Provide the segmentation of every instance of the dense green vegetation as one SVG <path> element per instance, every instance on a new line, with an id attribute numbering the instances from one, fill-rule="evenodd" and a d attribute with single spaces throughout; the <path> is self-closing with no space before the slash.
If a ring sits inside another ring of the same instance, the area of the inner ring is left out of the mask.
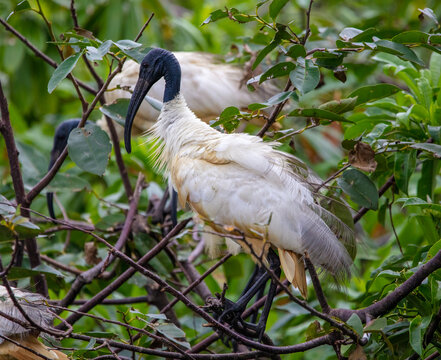
<path id="1" fill-rule="evenodd" d="M 351 280 L 339 286 L 325 276 L 320 282 L 332 311 L 321 308 L 311 283 L 307 304 L 322 312 L 327 319 L 316 317 L 282 291 L 274 302 L 266 331 L 276 347 L 294 345 L 340 331 L 328 321 L 332 315 L 347 320 L 347 331 L 326 345 L 295 353 L 279 355 L 284 359 L 365 359 L 435 358 L 441 349 L 441 239 L 441 174 L 441 3 L 437 1 L 313 1 L 309 17 L 310 0 L 237 1 L 104 1 L 74 3 L 78 24 L 75 28 L 70 1 L 4 1 L 0 5 L 0 80 L 8 105 L 26 193 L 34 188 L 47 171 L 55 127 L 65 119 L 84 117 L 94 122 L 104 116 L 95 95 L 65 78 L 69 73 L 94 90 L 100 89 L 84 59 L 88 59 L 102 83 L 126 56 L 139 61 L 150 47 L 215 53 L 228 62 L 254 70 L 247 83 L 270 81 L 277 84 L 281 92 L 262 104 L 250 104 L 248 113 L 229 106 L 213 125 L 227 132 L 235 132 L 241 119 L 261 118 L 263 108 L 270 110 L 281 127 L 266 129 L 249 122 L 243 131 L 281 142 L 281 150 L 297 155 L 327 181 L 320 190 L 330 197 L 344 198 L 354 210 L 351 214 L 342 207 L 330 209 L 355 229 L 358 243 Z M 4 203 L 16 200 L 17 189 L 13 185 L 5 138 L 0 136 L 0 255 L 5 268 L 15 256 L 14 243 L 35 238 L 44 260 L 36 268 L 27 254 L 7 274 L 9 280 L 18 280 L 18 286 L 33 289 L 36 273 L 46 277 L 50 300 L 64 300 L 78 274 L 63 268 L 49 259 L 83 272 L 94 266 L 93 258 L 107 259 L 109 251 L 102 238 L 114 245 L 120 236 L 130 205 L 111 144 L 95 148 L 105 134 L 91 123 L 91 136 L 87 144 L 79 131 L 73 135 L 68 157 L 52 182 L 36 198 L 17 200 L 21 207 L 12 208 Z M 91 308 L 89 314 L 146 329 L 181 349 L 197 346 L 214 332 L 199 315 L 179 301 L 174 308 L 180 329 L 158 314 L 158 306 L 172 300 L 174 296 L 160 291 L 154 281 L 138 272 L 109 296 L 113 300 L 149 295 L 142 303 L 104 304 Z M 150 152 L 139 137 L 130 157 L 121 146 L 122 157 L 133 188 L 141 171 L 148 186 L 139 195 L 138 213 L 142 216 L 122 252 L 135 262 L 165 236 L 167 226 L 150 217 L 167 187 L 149 157 Z M 203 273 L 219 261 L 201 253 L 192 264 L 186 260 L 197 245 L 199 226 L 191 221 L 169 246 L 151 259 L 147 268 L 181 292 L 189 285 L 188 265 Z M 85 338 L 67 337 L 59 342 L 73 358 L 92 358 L 111 353 L 107 347 L 97 348 L 101 338 L 131 345 L 131 335 L 123 325 L 83 316 L 73 325 L 73 332 Z M 212 294 L 222 292 L 224 282 L 228 284 L 227 297 L 236 298 L 255 265 L 247 255 L 241 254 L 227 260 L 203 281 Z M 80 289 L 75 299 L 90 300 L 131 266 L 120 258 L 101 275 Z M 47 214 L 45 191 L 55 192 L 66 213 L 55 213 L 69 225 L 60 227 L 37 214 Z M 180 353 L 174 347 L 144 334 L 134 345 Z M 20 32 L 33 46 L 59 65 L 57 70 L 29 49 L 8 26 Z M 233 349 L 227 338 L 213 342 L 208 349 L 214 354 L 230 353 Z M 380 303 L 390 307 L 343 316 L 335 309 L 361 309 Z M 120 106 L 103 108 L 115 120 L 128 104 L 121 101 Z M 200 306 L 204 302 L 193 290 L 187 297 Z M 132 42 L 153 12 L 153 17 L 137 42 Z M 91 163 L 77 155 L 92 152 L 97 155 Z M 396 289 L 406 281 L 411 288 L 401 296 Z M 179 221 L 192 216 L 181 209 Z M 92 242 L 92 250 L 85 250 L 84 242 Z M 119 354 L 129 358 L 133 352 L 125 350 Z M 242 352 L 263 349 L 239 347 Z M 70 314 L 65 310 L 61 315 L 65 320 Z"/>

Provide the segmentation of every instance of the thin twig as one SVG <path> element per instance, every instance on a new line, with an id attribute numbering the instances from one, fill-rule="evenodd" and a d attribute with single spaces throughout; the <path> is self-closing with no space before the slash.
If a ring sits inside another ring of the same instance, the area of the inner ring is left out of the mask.
<path id="1" fill-rule="evenodd" d="M 388 206 L 389 214 L 391 226 L 397 243 L 400 251 L 401 255 L 405 255 L 404 254 L 399 238 L 394 225 L 392 213 L 392 206 L 394 202 L 394 197 L 392 201 Z"/>
<path id="2" fill-rule="evenodd" d="M 307 11 L 306 14 L 306 28 L 305 35 L 302 40 L 302 45 L 305 45 L 307 40 L 309 37 L 311 32 L 310 27 L 310 20 L 312 5 L 314 0 L 310 0 L 309 6 Z"/>
<path id="3" fill-rule="evenodd" d="M 265 124 L 258 133 L 257 136 L 262 137 L 264 136 L 266 132 L 272 125 L 277 119 L 278 116 L 287 102 L 288 102 L 289 98 L 276 105 L 276 107 L 274 108 Z M 289 90 L 291 86 L 292 85 L 291 80 L 288 80 L 286 85 L 285 86 L 284 90 L 285 92 Z"/>
<path id="4" fill-rule="evenodd" d="M 66 307 L 72 303 L 85 284 L 89 283 L 105 270 L 116 258 L 114 254 L 110 253 L 108 257 L 90 269 L 80 274 L 75 280 L 65 297 L 60 303 L 60 306 Z M 123 248 L 127 241 L 131 230 L 132 223 L 135 217 L 136 212 L 141 193 L 144 177 L 140 172 L 139 174 L 134 195 L 130 204 L 129 210 L 127 214 L 125 223 L 118 240 L 113 248 L 119 250 Z"/>
<path id="5" fill-rule="evenodd" d="M 311 280 L 313 284 L 316 295 L 323 312 L 327 314 L 329 314 L 329 313 L 331 309 L 327 301 L 322 288 L 313 264 L 312 263 L 307 253 L 305 253 L 303 258 L 306 266 L 310 274 Z"/>

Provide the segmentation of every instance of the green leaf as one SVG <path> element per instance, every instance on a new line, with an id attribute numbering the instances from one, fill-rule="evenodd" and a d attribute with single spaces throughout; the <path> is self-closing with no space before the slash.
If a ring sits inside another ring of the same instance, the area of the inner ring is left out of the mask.
<path id="1" fill-rule="evenodd" d="M 416 143 L 411 145 L 412 148 L 422 150 L 430 153 L 436 158 L 440 159 L 441 157 L 441 145 L 430 143 Z"/>
<path id="2" fill-rule="evenodd" d="M 255 60 L 252 66 L 252 70 L 255 70 L 257 67 L 261 62 L 270 52 L 276 48 L 280 41 L 273 40 L 272 42 L 260 51 Z"/>
<path id="3" fill-rule="evenodd" d="M 81 191 L 85 189 L 91 189 L 91 185 L 87 180 L 83 178 L 70 173 L 68 172 L 58 173 L 55 177 L 50 183 L 46 189 L 46 190 L 51 192 L 64 191 L 68 190 L 72 192 L 77 192 Z"/>
<path id="4" fill-rule="evenodd" d="M 316 65 L 332 70 L 336 69 L 339 66 L 343 63 L 343 60 L 346 55 L 341 53 L 327 52 L 315 51 L 317 52 L 314 52 L 313 56 L 316 60 Z"/>
<path id="5" fill-rule="evenodd" d="M 368 28 L 351 39 L 352 42 L 368 42 L 372 41 L 372 37 L 378 33 L 378 30 L 375 28 Z"/>
<path id="6" fill-rule="evenodd" d="M 11 215 L 15 214 L 15 207 L 11 205 L 11 203 L 7 198 L 0 194 L 0 215 L 4 216 L 5 215 Z"/>
<path id="7" fill-rule="evenodd" d="M 21 167 L 23 179 L 26 188 L 29 188 L 33 186 L 46 174 L 47 170 L 48 159 L 39 151 L 34 147 L 23 143 L 18 140 L 16 144 L 19 152 L 19 160 L 21 164 Z"/>
<path id="8" fill-rule="evenodd" d="M 122 126 L 124 126 L 129 104 L 130 103 L 130 99 L 124 98 L 119 98 L 121 99 L 117 99 L 114 103 L 108 105 L 104 105 L 99 108 L 100 111 L 105 115 L 109 117 L 115 121 Z"/>
<path id="9" fill-rule="evenodd" d="M 8 273 L 8 277 L 10 280 L 14 280 L 26 278 L 37 275 L 42 274 L 50 276 L 56 276 L 54 277 L 64 278 L 63 274 L 57 270 L 45 264 L 41 264 L 36 267 L 32 269 L 25 268 L 21 267 L 12 267 L 11 271 Z"/>
<path id="10" fill-rule="evenodd" d="M 324 119 L 333 121 L 346 122 L 351 122 L 342 116 L 337 114 L 330 111 L 325 110 L 316 108 L 311 108 L 307 109 L 296 109 L 289 113 L 288 116 L 301 117 L 311 117 L 320 119 Z"/>
<path id="11" fill-rule="evenodd" d="M 267 80 L 267 79 L 271 79 L 280 77 L 288 75 L 295 67 L 295 65 L 291 62 L 281 62 L 270 68 L 262 74 L 259 80 L 259 83 L 261 83 Z"/>
<path id="12" fill-rule="evenodd" d="M 91 61 L 98 61 L 103 59 L 103 58 L 107 53 L 110 49 L 113 44 L 112 40 L 107 40 L 98 47 L 98 48 L 91 46 L 86 47 L 86 57 Z"/>
<path id="13" fill-rule="evenodd" d="M 69 155 L 74 162 L 82 169 L 88 172 L 101 176 L 104 172 L 106 168 L 112 146 L 111 145 L 107 133 L 102 130 L 97 126 L 92 124 L 86 124 L 84 128 L 78 128 L 73 130 L 70 134 L 68 140 L 68 147 Z"/>
<path id="14" fill-rule="evenodd" d="M 422 329 L 422 320 L 420 315 L 418 315 L 411 321 L 409 329 L 409 338 L 410 344 L 414 351 L 418 353 L 421 357 L 423 353 L 423 338 L 422 333 L 424 329 Z"/>
<path id="15" fill-rule="evenodd" d="M 209 17 L 205 19 L 201 25 L 205 25 L 218 20 L 228 17 L 228 13 L 227 11 L 218 9 L 213 12 L 210 13 Z"/>
<path id="16" fill-rule="evenodd" d="M 350 97 L 350 98 L 338 100 L 332 100 L 319 106 L 319 109 L 326 110 L 334 113 L 341 114 L 352 110 L 355 108 L 357 101 L 357 97 Z"/>
<path id="17" fill-rule="evenodd" d="M 374 43 L 377 45 L 377 50 L 386 52 L 395 55 L 404 60 L 407 60 L 422 66 L 426 66 L 411 49 L 402 44 L 387 40 L 379 40 Z"/>
<path id="18" fill-rule="evenodd" d="M 13 11 L 7 16 L 6 21 L 7 22 L 13 15 L 23 11 L 31 9 L 31 7 L 28 1 L 26 0 L 24 0 L 17 4 Z"/>
<path id="19" fill-rule="evenodd" d="M 408 31 L 402 32 L 392 38 L 392 41 L 397 43 L 406 44 L 410 44 L 427 43 L 429 36 L 430 35 L 421 31 L 413 30 L 412 31 Z"/>
<path id="20" fill-rule="evenodd" d="M 138 48 L 142 46 L 142 44 L 135 42 L 131 40 L 120 40 L 116 42 L 113 43 L 121 50 L 124 51 Z"/>
<path id="21" fill-rule="evenodd" d="M 416 151 L 411 151 L 407 152 L 396 152 L 394 158 L 394 175 L 397 186 L 400 190 L 406 194 L 408 193 L 409 180 L 415 169 L 416 163 Z"/>
<path id="22" fill-rule="evenodd" d="M 81 334 L 83 334 L 87 336 L 98 338 L 104 338 L 111 339 L 118 338 L 118 334 L 112 333 L 112 332 L 94 331 L 89 331 L 87 332 L 81 332 Z"/>
<path id="23" fill-rule="evenodd" d="M 23 239 L 36 236 L 40 234 L 42 231 L 38 226 L 32 223 L 29 219 L 24 217 L 19 216 L 14 218 L 14 221 L 15 225 L 14 230 L 20 239 Z"/>
<path id="24" fill-rule="evenodd" d="M 345 41 L 350 41 L 355 37 L 363 32 L 362 30 L 356 28 L 350 27 L 346 28 L 345 28 L 340 32 L 339 37 L 343 39 Z"/>
<path id="25" fill-rule="evenodd" d="M 254 103 L 249 105 L 248 108 L 249 109 L 253 111 L 269 107 L 280 103 L 284 101 L 290 97 L 296 95 L 294 91 L 285 91 L 287 92 L 282 92 L 275 95 L 270 98 L 267 102 L 261 103 Z"/>
<path id="26" fill-rule="evenodd" d="M 348 194 L 353 201 L 359 205 L 370 209 L 377 210 L 378 206 L 378 192 L 376 187 L 372 181 L 366 175 L 359 171 L 355 169 L 350 169 L 343 172 L 342 176 L 337 179 L 338 184 L 346 194 Z"/>
<path id="27" fill-rule="evenodd" d="M 59 84 L 64 78 L 66 78 L 75 67 L 79 59 L 83 52 L 79 52 L 64 60 L 55 70 L 52 75 L 48 83 L 48 92 L 51 93 Z"/>
<path id="28" fill-rule="evenodd" d="M 436 183 L 436 179 L 439 169 L 438 160 L 426 159 L 422 164 L 421 173 L 421 177 L 418 182 L 417 189 L 417 196 L 424 200 L 428 198 L 433 200 L 433 195 Z"/>
<path id="29" fill-rule="evenodd" d="M 299 57 L 305 58 L 306 56 L 306 51 L 304 46 L 299 44 L 295 44 L 291 46 L 290 46 L 288 50 L 286 55 L 294 59 L 296 59 Z"/>
<path id="30" fill-rule="evenodd" d="M 352 92 L 348 97 L 357 97 L 356 106 L 375 100 L 390 96 L 402 90 L 395 85 L 389 84 L 377 84 L 375 85 L 370 85 L 362 87 Z"/>
<path id="31" fill-rule="evenodd" d="M 429 66 L 432 78 L 432 86 L 435 87 L 439 86 L 441 77 L 441 54 L 433 53 L 432 54 L 430 60 Z"/>
<path id="32" fill-rule="evenodd" d="M 358 315 L 354 313 L 353 313 L 346 323 L 355 330 L 355 331 L 361 338 L 363 335 L 363 327 L 362 322 Z"/>
<path id="33" fill-rule="evenodd" d="M 185 332 L 180 329 L 175 325 L 171 323 L 162 323 L 155 326 L 156 330 L 172 341 L 188 349 L 190 348 L 190 344 L 188 342 L 184 341 L 177 340 L 177 338 L 185 338 Z"/>
<path id="34" fill-rule="evenodd" d="M 297 60 L 296 68 L 291 71 L 289 76 L 294 86 L 299 90 L 301 94 L 305 94 L 315 89 L 318 84 L 320 80 L 320 72 L 317 66 L 313 64 L 312 60 L 306 59 L 300 57 Z"/>
<path id="35" fill-rule="evenodd" d="M 152 48 L 151 47 L 141 48 L 138 47 L 138 48 L 127 49 L 123 51 L 123 53 L 134 60 L 138 63 L 141 63 L 144 58 L 147 54 Z"/>
<path id="36" fill-rule="evenodd" d="M 415 207 L 422 210 L 424 215 L 425 214 L 430 214 L 437 217 L 441 217 L 441 206 L 440 204 L 430 203 L 424 200 L 417 197 L 413 197 L 409 198 L 401 198 L 396 201 L 398 203 L 403 203 L 402 207 L 411 207 L 409 208 Z"/>
<path id="37" fill-rule="evenodd" d="M 221 125 L 223 125 L 224 129 L 229 133 L 230 133 L 236 129 L 240 122 L 240 110 L 234 106 L 230 106 L 223 110 L 223 111 L 220 116 L 218 121 L 214 122 L 211 126 L 213 127 Z"/>
<path id="38" fill-rule="evenodd" d="M 387 325 L 387 319 L 385 318 L 378 318 L 374 320 L 367 325 L 364 330 L 365 332 L 369 332 L 382 331 Z"/>
<path id="39" fill-rule="evenodd" d="M 427 253 L 427 258 L 426 256 L 425 262 L 427 262 L 433 258 L 434 256 L 438 254 L 438 253 L 441 249 L 441 240 L 439 240 L 432 245 Z"/>
<path id="40" fill-rule="evenodd" d="M 288 0 L 273 0 L 270 5 L 269 8 L 269 13 L 271 17 L 271 18 L 275 20 L 283 7 L 288 3 Z"/>

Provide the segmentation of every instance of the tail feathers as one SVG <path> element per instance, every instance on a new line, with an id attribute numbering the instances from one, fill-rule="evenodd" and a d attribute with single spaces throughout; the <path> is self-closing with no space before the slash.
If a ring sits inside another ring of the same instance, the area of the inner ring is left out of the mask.
<path id="1" fill-rule="evenodd" d="M 306 275 L 305 270 L 301 256 L 297 254 L 292 251 L 278 248 L 279 256 L 281 262 L 281 266 L 284 272 L 287 279 L 292 283 L 294 287 L 298 288 L 302 296 L 306 299 L 307 297 L 307 290 Z"/>
<path id="2" fill-rule="evenodd" d="M 46 357 L 52 360 L 69 360 L 69 358 L 63 353 L 57 350 L 52 350 L 48 348 L 35 337 L 33 336 L 28 336 L 23 339 L 13 339 L 17 342 L 24 346 L 22 347 L 18 346 L 11 342 L 6 341 L 0 345 L 0 360 L 40 360 L 43 358 L 24 348 L 25 347 L 32 350 L 38 354 Z"/>

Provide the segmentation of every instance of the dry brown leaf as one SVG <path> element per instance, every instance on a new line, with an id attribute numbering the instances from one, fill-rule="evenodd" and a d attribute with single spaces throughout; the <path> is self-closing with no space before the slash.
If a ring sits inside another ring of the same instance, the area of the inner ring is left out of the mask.
<path id="1" fill-rule="evenodd" d="M 375 153 L 372 148 L 368 144 L 360 142 L 356 142 L 358 143 L 354 147 L 354 149 L 350 151 L 348 158 L 349 162 L 352 166 L 361 170 L 370 172 L 374 172 L 377 166 L 377 162 L 375 160 Z"/>
<path id="2" fill-rule="evenodd" d="M 84 248 L 85 260 L 88 265 L 94 265 L 98 264 L 101 260 L 102 259 L 97 256 L 98 252 L 97 248 L 94 242 L 87 242 L 84 244 Z"/>
<path id="3" fill-rule="evenodd" d="M 361 345 L 357 345 L 356 349 L 350 354 L 348 360 L 367 360 L 367 357 Z"/>

